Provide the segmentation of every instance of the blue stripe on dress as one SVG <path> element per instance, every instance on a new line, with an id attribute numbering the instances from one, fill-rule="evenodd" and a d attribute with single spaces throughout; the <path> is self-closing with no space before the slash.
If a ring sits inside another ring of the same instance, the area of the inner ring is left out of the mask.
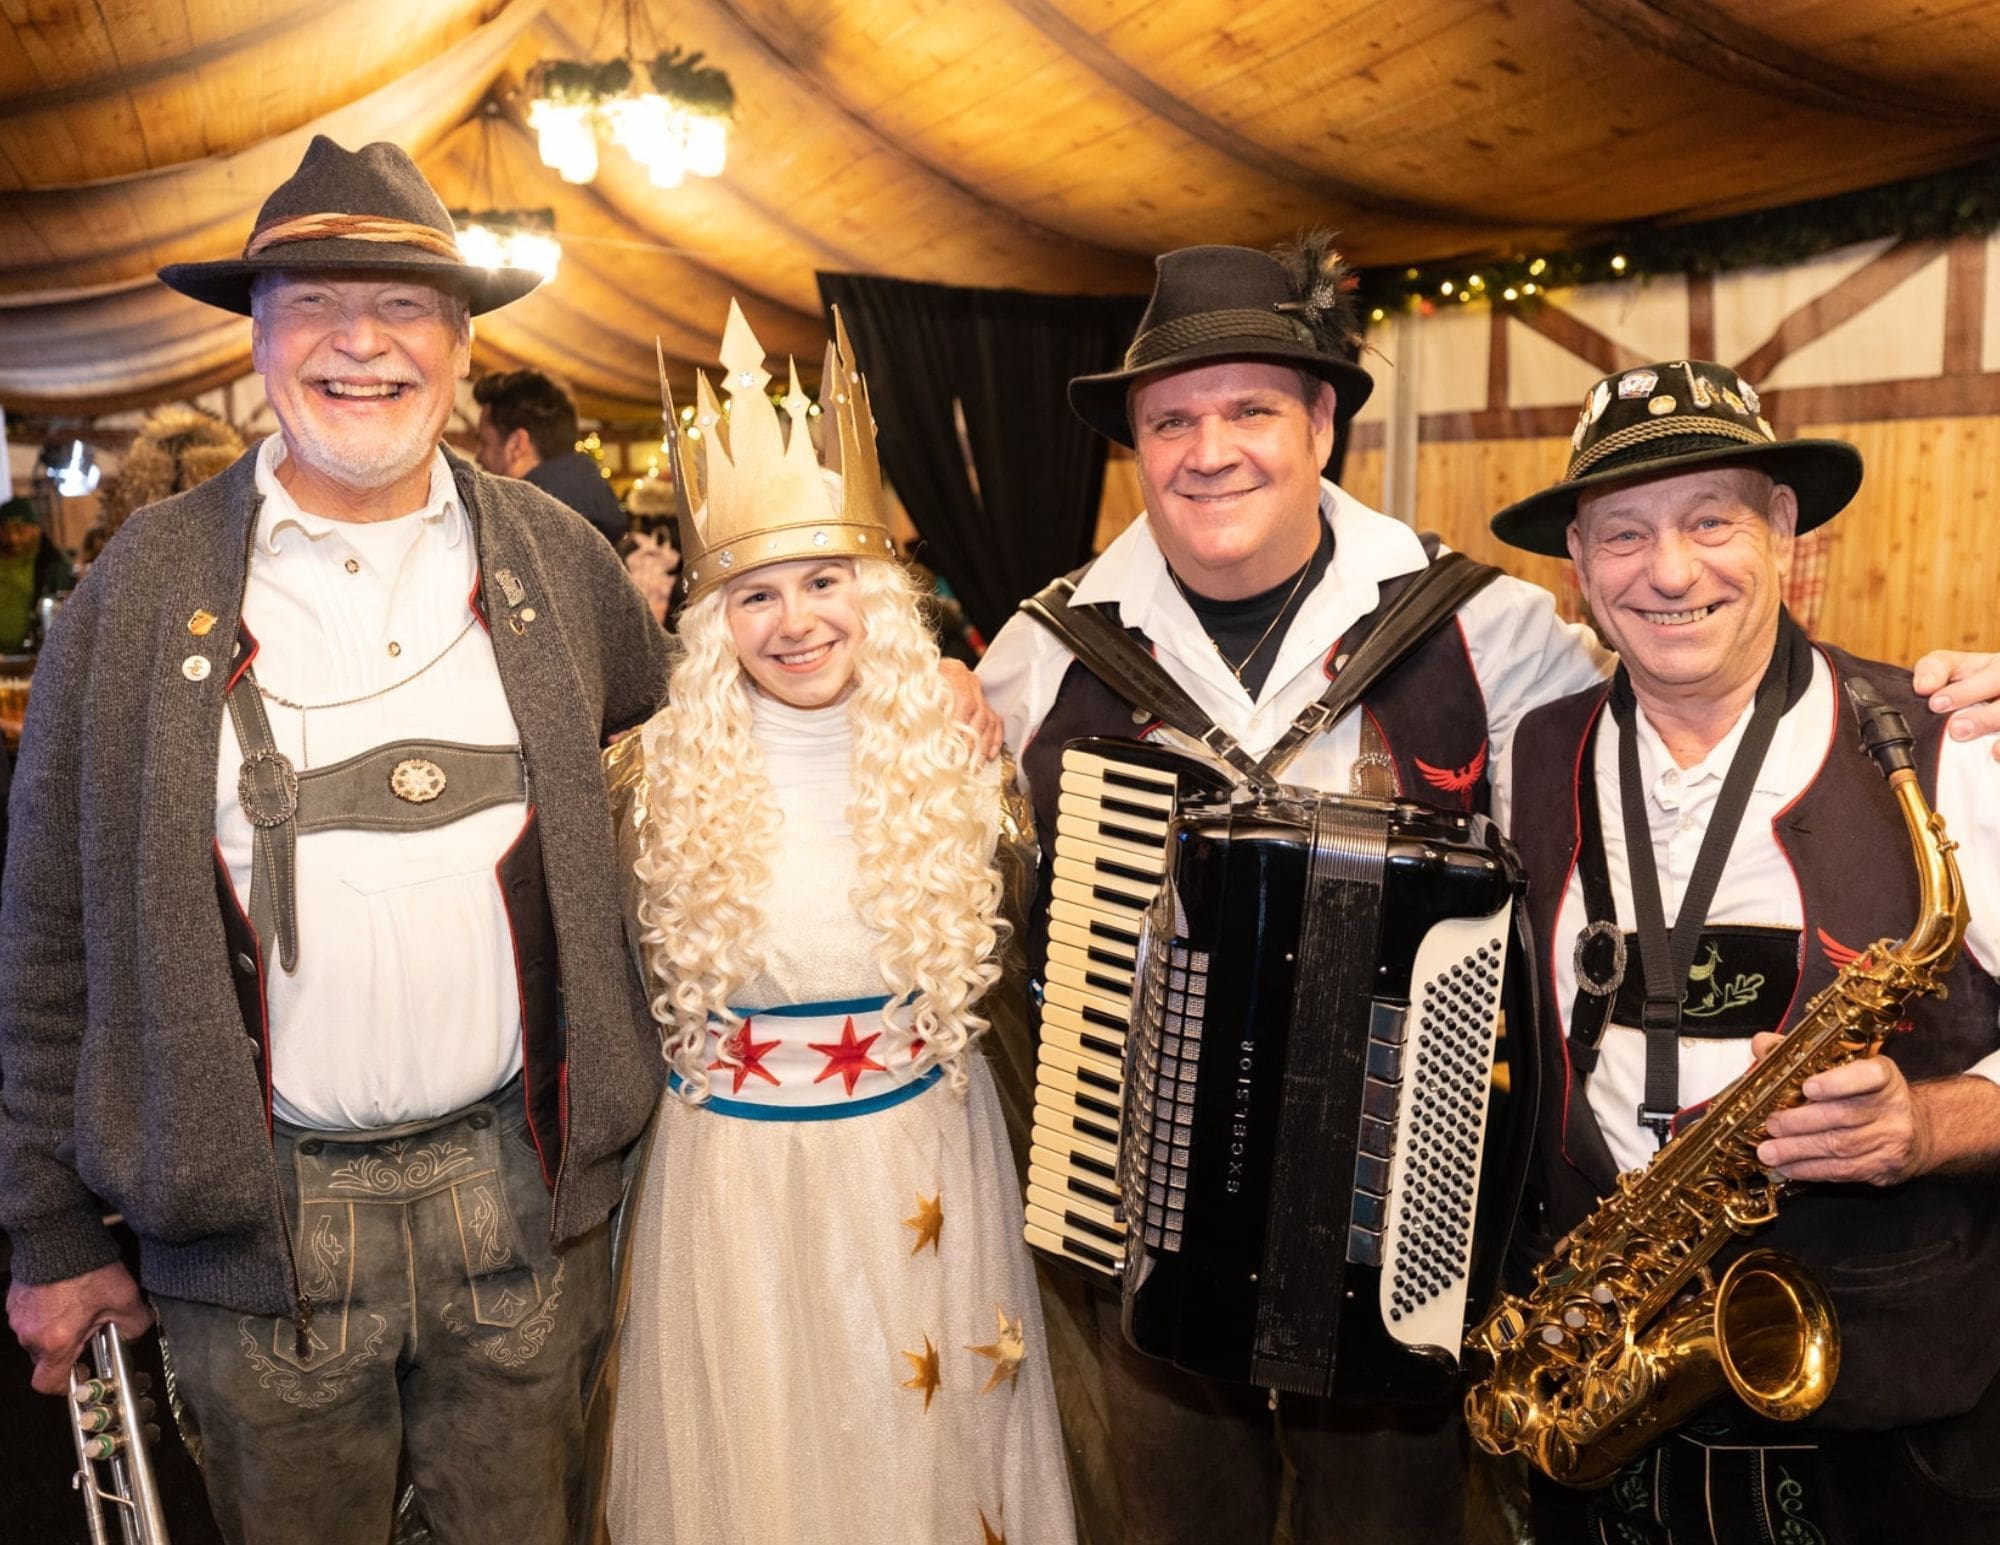
<path id="1" fill-rule="evenodd" d="M 934 1067 L 917 1079 L 890 1091 L 856 1101 L 843 1101 L 804 1105 L 785 1105 L 745 1102 L 712 1095 L 695 1108 L 708 1110 L 724 1116 L 763 1121 L 820 1121 L 867 1115 L 901 1104 L 931 1087 L 941 1076 L 942 1068 Z M 669 1088 L 677 1091 L 681 1084 L 678 1073 L 671 1073 Z"/>
<path id="2" fill-rule="evenodd" d="M 798 1004 L 792 1004 L 756 1009 L 731 1007 L 730 1012 L 743 1019 L 759 1017 L 778 1017 L 801 1018 L 844 1016 L 884 1010 L 891 1000 L 888 996 Z"/>

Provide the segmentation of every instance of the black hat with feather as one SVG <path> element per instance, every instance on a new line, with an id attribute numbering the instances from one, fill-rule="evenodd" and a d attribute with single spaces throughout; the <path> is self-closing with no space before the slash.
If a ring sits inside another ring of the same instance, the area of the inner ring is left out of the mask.
<path id="1" fill-rule="evenodd" d="M 1336 421 L 1346 421 L 1366 402 L 1374 383 L 1355 361 L 1361 337 L 1353 303 L 1351 273 L 1326 233 L 1316 232 L 1271 253 L 1243 247 L 1211 245 L 1186 248 L 1159 256 L 1154 291 L 1120 370 L 1073 379 L 1068 387 L 1071 406 L 1092 428 L 1119 444 L 1133 444 L 1126 399 L 1131 385 L 1144 378 L 1230 360 L 1259 360 L 1305 367 L 1334 386 Z"/>

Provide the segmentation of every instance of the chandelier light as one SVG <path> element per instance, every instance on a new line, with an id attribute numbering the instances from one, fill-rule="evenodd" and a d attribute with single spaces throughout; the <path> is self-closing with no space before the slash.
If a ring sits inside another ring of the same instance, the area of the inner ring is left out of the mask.
<path id="1" fill-rule="evenodd" d="M 498 207 L 503 201 L 495 196 L 495 150 L 493 139 L 500 112 L 498 103 L 488 99 L 481 110 L 478 147 L 467 191 L 469 207 L 450 210 L 461 254 L 468 263 L 486 268 L 520 268 L 540 273 L 545 283 L 557 274 L 562 251 L 554 235 L 555 211 L 545 208 Z M 586 136 L 594 164 L 596 144 Z"/>
<path id="2" fill-rule="evenodd" d="M 680 185 L 688 175 L 716 177 L 724 170 L 735 102 L 733 88 L 725 72 L 702 63 L 703 55 L 673 48 L 643 59 L 637 39 L 641 33 L 650 34 L 641 0 L 622 0 L 626 48 L 624 56 L 600 62 L 542 59 L 529 74 L 529 124 L 536 132 L 542 161 L 571 183 L 589 183 L 598 174 L 600 133 L 645 169 L 654 185 L 667 190 Z"/>
<path id="3" fill-rule="evenodd" d="M 554 214 L 551 209 L 450 210 L 461 253 L 467 262 L 479 267 L 527 269 L 540 273 L 545 281 L 554 278 L 560 265 L 561 248 L 553 234 Z"/>

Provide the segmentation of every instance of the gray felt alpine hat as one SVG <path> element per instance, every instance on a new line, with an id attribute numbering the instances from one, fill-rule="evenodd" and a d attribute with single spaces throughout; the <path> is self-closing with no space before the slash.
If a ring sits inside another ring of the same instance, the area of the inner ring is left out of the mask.
<path id="1" fill-rule="evenodd" d="M 485 268 L 466 263 L 458 251 L 453 224 L 444 206 L 407 153 L 396 145 L 381 141 L 350 152 L 322 134 L 314 137 L 296 172 L 266 199 L 241 258 L 167 265 L 157 275 L 164 284 L 199 301 L 245 315 L 251 313 L 251 288 L 259 274 L 340 270 L 384 271 L 441 283 L 464 292 L 474 315 L 494 309 L 526 295 L 542 281 L 534 270 Z"/>

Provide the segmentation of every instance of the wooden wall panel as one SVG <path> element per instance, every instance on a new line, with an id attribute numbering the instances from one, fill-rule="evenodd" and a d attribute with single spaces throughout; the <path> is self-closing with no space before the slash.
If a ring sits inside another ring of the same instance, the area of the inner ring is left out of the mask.
<path id="1" fill-rule="evenodd" d="M 1968 417 L 1799 426 L 1799 434 L 1845 438 L 1862 449 L 1868 474 L 1855 503 L 1831 524 L 1825 601 L 1819 635 L 1863 655 L 1906 664 L 1931 647 L 1994 647 L 2000 636 L 1995 597 L 2000 595 L 2000 538 L 1994 529 L 2000 509 L 1995 470 L 2000 467 L 2000 419 Z"/>

